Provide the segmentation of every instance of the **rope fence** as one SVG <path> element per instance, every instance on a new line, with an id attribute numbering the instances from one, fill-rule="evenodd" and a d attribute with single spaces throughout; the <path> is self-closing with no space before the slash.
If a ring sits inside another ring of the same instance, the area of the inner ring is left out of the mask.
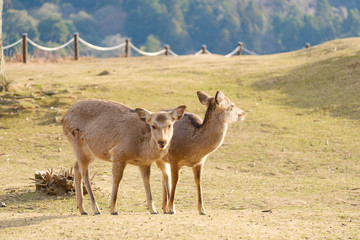
<path id="1" fill-rule="evenodd" d="M 174 56 L 179 56 L 171 50 L 169 45 L 165 45 L 163 49 L 159 51 L 155 52 L 147 52 L 143 51 L 132 44 L 129 39 L 126 39 L 124 43 L 111 47 L 103 47 L 94 45 L 79 37 L 79 33 L 75 33 L 73 37 L 67 42 L 62 45 L 55 47 L 48 47 L 42 46 L 36 43 L 29 38 L 28 38 L 26 33 L 24 33 L 21 39 L 13 43 L 3 47 L 4 50 L 14 47 L 22 43 L 22 47 L 23 63 L 27 63 L 27 43 L 31 44 L 34 47 L 39 49 L 43 51 L 56 51 L 66 47 L 73 43 L 74 49 L 74 59 L 78 61 L 79 55 L 79 42 L 88 48 L 99 51 L 111 51 L 121 49 L 123 49 L 125 57 L 130 57 L 130 49 L 131 49 L 141 55 L 146 56 L 158 56 L 162 55 L 167 56 L 171 55 Z M 223 56 L 227 58 L 236 55 L 241 55 L 242 51 L 246 52 L 247 54 L 254 55 L 258 55 L 258 54 L 244 47 L 242 42 L 239 42 L 236 48 L 231 52 Z M 202 45 L 202 49 L 195 53 L 193 55 L 212 54 L 207 48 L 206 45 Z M 306 48 L 310 47 L 310 44 L 306 43 Z"/>

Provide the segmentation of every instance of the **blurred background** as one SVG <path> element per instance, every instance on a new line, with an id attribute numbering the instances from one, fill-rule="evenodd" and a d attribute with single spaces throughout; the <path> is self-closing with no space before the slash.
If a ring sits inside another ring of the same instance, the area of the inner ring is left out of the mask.
<path id="1" fill-rule="evenodd" d="M 169 44 L 174 52 L 181 54 L 191 54 L 200 49 L 202 44 L 206 44 L 211 53 L 226 54 L 234 49 L 239 41 L 243 42 L 245 47 L 259 54 L 267 54 L 297 50 L 303 48 L 308 43 L 315 45 L 329 40 L 354 36 L 360 36 L 360 1 L 346 0 L 105 0 L 4 0 L 3 25 L 3 46 L 8 45 L 20 39 L 23 33 L 27 33 L 29 38 L 38 43 L 47 46 L 57 46 L 69 40 L 75 32 L 79 32 L 80 37 L 95 45 L 104 46 L 113 46 L 124 42 L 124 38 L 130 38 L 132 43 L 144 51 L 153 52 L 162 49 L 165 44 Z M 100 56 L 106 56 L 111 53 L 96 53 Z M 9 55 L 11 50 L 5 51 L 5 55 Z"/>

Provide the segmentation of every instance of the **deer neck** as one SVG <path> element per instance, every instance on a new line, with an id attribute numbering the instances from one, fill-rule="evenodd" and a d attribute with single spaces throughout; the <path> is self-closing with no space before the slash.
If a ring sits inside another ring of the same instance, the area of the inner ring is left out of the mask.
<path id="1" fill-rule="evenodd" d="M 226 123 L 222 122 L 218 115 L 214 112 L 207 112 L 203 123 L 199 129 L 197 134 L 196 137 L 197 144 L 205 151 L 209 152 L 209 153 L 215 150 L 220 146 L 222 145 L 225 136 L 227 131 L 228 126 Z"/>

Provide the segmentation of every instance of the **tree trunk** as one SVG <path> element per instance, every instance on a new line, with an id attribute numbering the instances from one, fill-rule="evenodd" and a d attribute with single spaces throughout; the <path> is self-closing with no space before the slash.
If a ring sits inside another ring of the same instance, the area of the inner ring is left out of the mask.
<path id="1" fill-rule="evenodd" d="M 2 16 L 3 4 L 3 0 L 0 0 L 0 92 L 5 91 L 8 84 L 8 83 L 6 79 L 5 70 L 5 62 L 3 54 L 3 49 L 2 42 L 3 44 L 2 37 Z"/>

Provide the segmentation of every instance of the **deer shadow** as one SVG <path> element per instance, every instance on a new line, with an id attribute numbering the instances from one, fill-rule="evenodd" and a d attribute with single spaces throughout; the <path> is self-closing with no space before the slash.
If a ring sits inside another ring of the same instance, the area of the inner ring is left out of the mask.
<path id="1" fill-rule="evenodd" d="M 9 228 L 29 226 L 38 224 L 44 221 L 55 219 L 63 219 L 72 217 L 76 217 L 76 215 L 72 214 L 73 215 L 68 214 L 70 215 L 60 215 L 40 216 L 25 217 L 10 219 L 0 220 L 0 230 L 3 229 Z"/>

